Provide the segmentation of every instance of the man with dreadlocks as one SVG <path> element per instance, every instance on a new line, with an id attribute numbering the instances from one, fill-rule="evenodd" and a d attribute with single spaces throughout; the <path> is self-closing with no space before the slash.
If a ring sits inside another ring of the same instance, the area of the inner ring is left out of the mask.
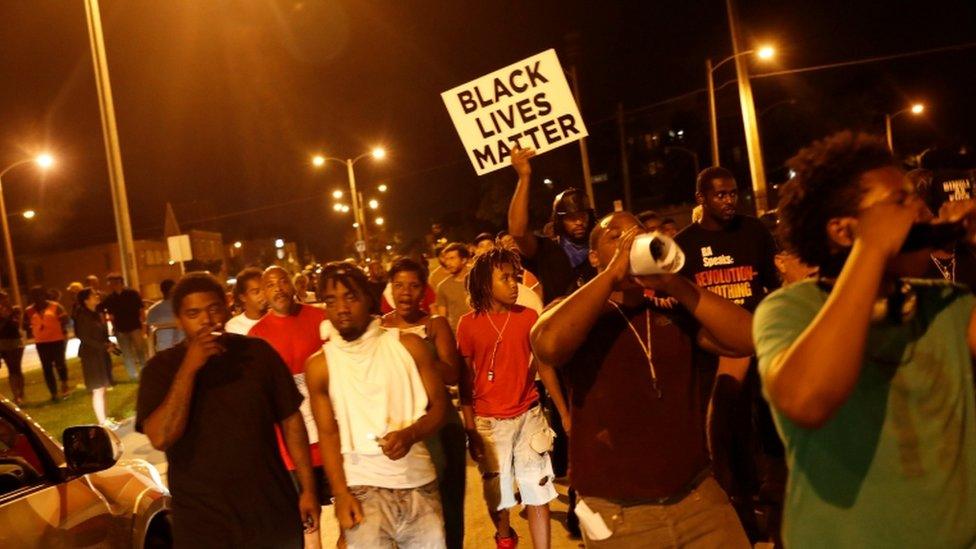
<path id="1" fill-rule="evenodd" d="M 517 504 L 512 485 L 517 483 L 523 504 L 527 506 L 530 529 L 534 547 L 548 547 L 550 538 L 548 503 L 557 496 L 552 480 L 553 472 L 549 454 L 554 436 L 539 405 L 539 396 L 534 383 L 535 371 L 529 339 L 530 330 L 539 316 L 535 311 L 516 304 L 521 267 L 518 256 L 509 249 L 495 248 L 477 257 L 468 276 L 467 286 L 473 310 L 460 318 L 457 335 L 459 351 L 466 361 L 460 381 L 461 405 L 471 456 L 479 465 L 483 480 L 484 499 L 497 530 L 495 541 L 498 548 L 516 547 L 517 537 L 509 522 L 509 510 Z"/>
<path id="2" fill-rule="evenodd" d="M 320 274 L 319 290 L 331 320 L 322 325 L 327 339 L 321 351 L 311 356 L 306 363 L 308 389 L 321 443 L 322 457 L 334 496 L 335 513 L 349 549 L 383 547 L 428 548 L 445 547 L 444 525 L 435 466 L 423 441 L 436 434 L 446 418 L 448 406 L 442 380 L 430 350 L 419 336 L 392 327 L 384 329 L 379 318 L 369 315 L 373 304 L 365 273 L 352 263 L 328 263 Z"/>

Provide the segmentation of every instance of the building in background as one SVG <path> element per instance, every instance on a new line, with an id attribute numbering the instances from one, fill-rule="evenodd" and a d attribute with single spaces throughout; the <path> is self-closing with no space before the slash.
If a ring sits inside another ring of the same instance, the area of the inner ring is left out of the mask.
<path id="1" fill-rule="evenodd" d="M 41 285 L 47 288 L 55 288 L 62 291 L 73 281 L 83 281 L 85 276 L 92 274 L 97 276 L 104 282 L 106 275 L 112 272 L 121 272 L 120 257 L 118 244 L 113 242 L 46 254 L 20 257 L 23 267 L 22 275 L 26 282 L 25 289 L 35 285 Z M 151 300 L 161 299 L 160 282 L 167 278 L 177 279 L 180 275 L 180 266 L 170 263 L 167 242 L 152 240 L 136 240 L 134 244 L 136 264 L 140 285 L 139 290 L 144 299 Z"/>

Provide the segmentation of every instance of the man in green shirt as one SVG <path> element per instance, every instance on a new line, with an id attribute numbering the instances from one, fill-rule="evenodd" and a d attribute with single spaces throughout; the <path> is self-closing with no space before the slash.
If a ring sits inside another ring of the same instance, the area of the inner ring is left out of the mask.
<path id="1" fill-rule="evenodd" d="M 786 447 L 789 472 L 782 536 L 787 547 L 973 547 L 976 543 L 976 422 L 971 358 L 976 354 L 976 327 L 973 296 L 966 288 L 943 281 L 910 279 L 927 271 L 932 248 L 904 252 L 902 248 L 912 224 L 932 221 L 881 140 L 844 131 L 800 151 L 789 163 L 797 176 L 785 187 L 779 210 L 785 243 L 806 263 L 820 267 L 820 279 L 796 283 L 767 297 L 754 316 L 754 335 L 764 390 Z M 976 230 L 976 203 L 964 200 L 944 209 L 938 222 L 962 220 Z"/>

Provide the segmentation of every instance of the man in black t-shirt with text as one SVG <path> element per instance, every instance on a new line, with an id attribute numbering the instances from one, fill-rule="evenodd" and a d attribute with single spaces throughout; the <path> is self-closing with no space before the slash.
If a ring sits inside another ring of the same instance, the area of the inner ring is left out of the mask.
<path id="1" fill-rule="evenodd" d="M 153 447 L 166 453 L 172 501 L 173 540 L 175 547 L 288 547 L 303 547 L 303 523 L 307 534 L 318 529 L 320 509 L 311 464 L 307 434 L 299 406 L 303 399 L 288 369 L 276 351 L 264 340 L 222 332 L 229 314 L 221 284 L 208 273 L 189 273 L 183 277 L 172 291 L 173 312 L 188 338 L 183 342 L 154 356 L 142 373 L 137 402 L 136 430 L 147 435 Z M 297 493 L 278 450 L 275 426 L 279 426 L 295 467 L 302 495 Z"/>
<path id="2" fill-rule="evenodd" d="M 681 273 L 697 284 L 753 312 L 763 297 L 780 286 L 774 259 L 778 250 L 773 237 L 759 219 L 737 213 L 738 188 L 732 172 L 722 167 L 710 167 L 700 173 L 696 181 L 696 201 L 702 208 L 702 221 L 691 224 L 674 238 L 685 253 L 686 261 Z M 767 406 L 760 396 L 758 375 L 750 358 L 724 358 L 710 362 L 717 367 L 703 373 L 703 395 L 709 407 L 708 434 L 717 476 L 735 502 L 751 538 L 765 537 L 751 523 L 753 516 L 751 501 L 762 485 L 781 481 L 768 476 L 783 477 L 768 471 L 766 453 L 781 460 L 782 448 L 776 435 Z"/>

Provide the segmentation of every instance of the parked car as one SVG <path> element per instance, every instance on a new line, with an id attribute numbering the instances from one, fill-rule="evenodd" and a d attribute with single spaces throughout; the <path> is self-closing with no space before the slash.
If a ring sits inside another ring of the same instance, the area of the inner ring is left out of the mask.
<path id="1" fill-rule="evenodd" d="M 0 547 L 32 548 L 67 547 L 157 548 L 172 546 L 169 517 L 171 497 L 155 467 L 141 458 L 120 460 L 122 449 L 120 440 L 113 432 L 100 426 L 86 425 L 70 427 L 63 432 L 63 448 L 48 433 L 8 400 L 0 396 Z"/>

